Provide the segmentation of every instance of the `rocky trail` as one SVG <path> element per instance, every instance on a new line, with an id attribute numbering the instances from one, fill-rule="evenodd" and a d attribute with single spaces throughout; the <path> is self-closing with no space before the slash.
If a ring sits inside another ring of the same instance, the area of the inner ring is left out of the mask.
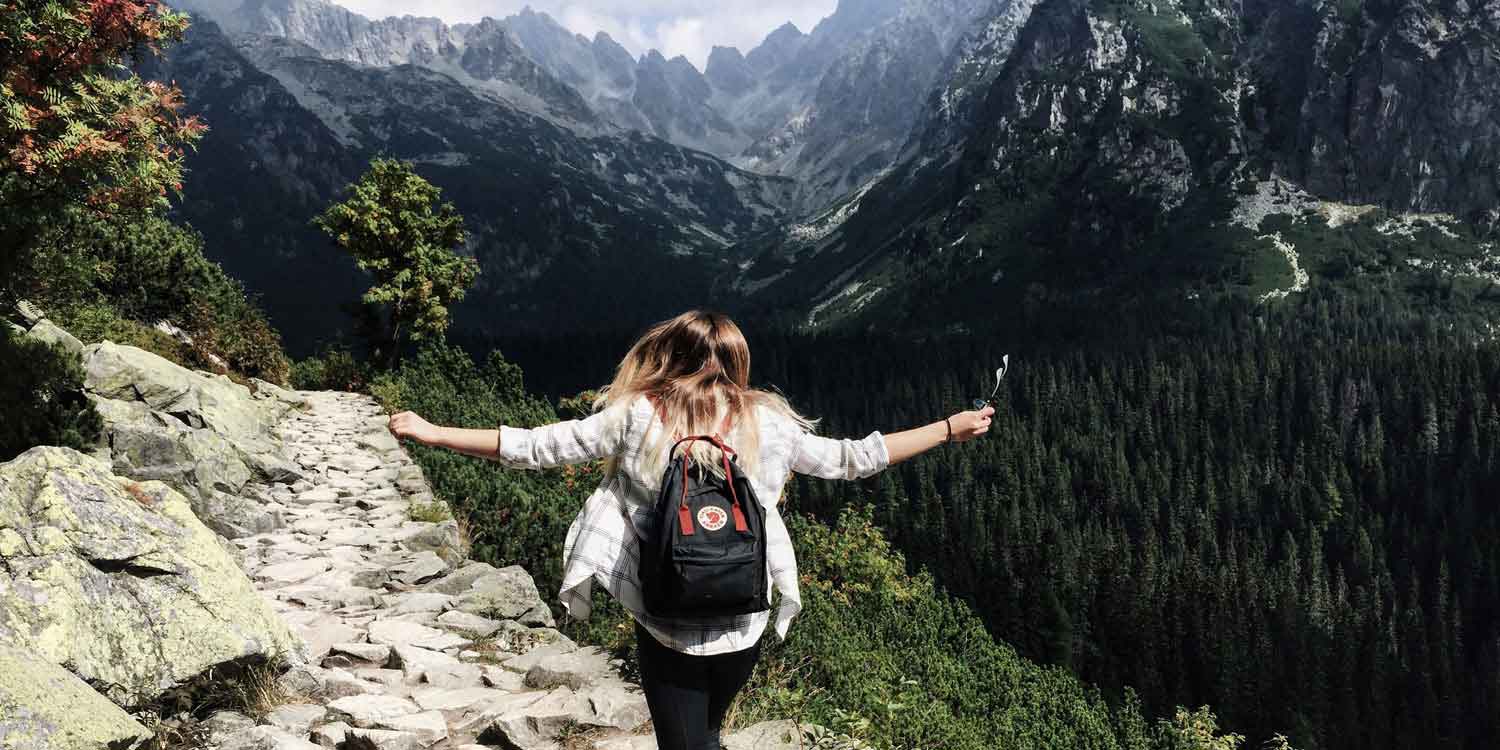
<path id="1" fill-rule="evenodd" d="M 247 717 L 223 714 L 214 717 L 215 740 L 225 750 L 339 747 L 354 734 L 390 750 L 496 747 L 527 749 L 584 748 L 644 750 L 657 747 L 650 733 L 646 703 L 637 686 L 627 683 L 601 649 L 578 646 L 555 629 L 552 615 L 526 570 L 466 561 L 457 523 L 411 521 L 413 507 L 431 513 L 437 507 L 420 471 L 386 429 L 386 416 L 372 399 L 352 393 L 301 393 L 307 407 L 289 412 L 278 429 L 287 455 L 301 467 L 302 480 L 246 488 L 280 507 L 281 528 L 235 539 L 244 567 L 263 597 L 307 646 L 306 658 L 280 678 L 288 692 L 306 698 L 273 709 L 258 726 Z M 778 747 L 787 728 L 774 721 L 725 738 L 730 748 Z"/>
<path id="2" fill-rule="evenodd" d="M 346 392 L 292 392 L 262 381 L 239 384 L 222 375 L 189 370 L 149 352 L 108 342 L 86 346 L 34 313 L 15 328 L 77 355 L 84 371 L 83 395 L 102 420 L 98 443 L 88 449 L 36 446 L 0 465 L 0 750 L 131 750 L 149 746 L 238 750 L 447 750 L 496 746 L 508 750 L 654 750 L 645 698 L 602 649 L 575 644 L 555 628 L 552 612 L 526 569 L 468 561 L 460 526 L 386 427 L 387 419 L 373 398 Z M 755 725 L 723 738 L 730 750 L 798 747 L 799 727 L 779 720 Z"/>

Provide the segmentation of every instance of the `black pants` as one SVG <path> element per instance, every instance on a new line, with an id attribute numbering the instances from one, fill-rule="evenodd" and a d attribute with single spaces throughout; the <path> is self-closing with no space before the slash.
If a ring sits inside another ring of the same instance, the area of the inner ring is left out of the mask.
<path id="1" fill-rule="evenodd" d="M 635 623 L 641 681 L 653 723 L 659 750 L 720 750 L 719 731 L 724 717 L 736 695 L 748 681 L 760 652 L 759 644 L 741 651 L 703 656 L 685 654 L 660 644 L 641 624 Z"/>

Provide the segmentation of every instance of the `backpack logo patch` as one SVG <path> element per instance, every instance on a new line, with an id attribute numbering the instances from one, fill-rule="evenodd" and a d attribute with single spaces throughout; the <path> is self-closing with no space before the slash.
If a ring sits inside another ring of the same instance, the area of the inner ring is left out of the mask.
<path id="1" fill-rule="evenodd" d="M 727 514 L 725 510 L 717 506 L 708 505 L 701 508 L 697 514 L 697 521 L 701 526 L 709 531 L 716 531 L 722 528 L 727 522 Z"/>

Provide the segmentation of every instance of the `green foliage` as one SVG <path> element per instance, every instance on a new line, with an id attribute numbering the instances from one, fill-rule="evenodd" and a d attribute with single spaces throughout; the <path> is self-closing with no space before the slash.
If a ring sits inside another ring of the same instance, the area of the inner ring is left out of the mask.
<path id="1" fill-rule="evenodd" d="M 410 520 L 420 522 L 440 523 L 452 519 L 452 514 L 447 504 L 440 501 L 429 503 L 413 503 L 410 507 L 408 513 Z"/>
<path id="2" fill-rule="evenodd" d="M 1491 501 L 1500 486 L 1500 358 L 1488 318 L 1466 307 L 1461 291 L 1418 306 L 1400 279 L 1371 279 L 1367 272 L 1352 292 L 1322 284 L 1275 306 L 1205 305 L 1191 324 L 1166 319 L 1150 327 L 1129 315 L 1095 316 L 1093 336 L 1050 344 L 1044 335 L 952 336 L 911 343 L 884 337 L 754 338 L 760 377 L 782 386 L 832 434 L 862 434 L 873 426 L 921 424 L 988 390 L 993 364 L 1008 351 L 1014 364 L 991 435 L 974 443 L 932 452 L 861 484 L 796 481 L 798 507 L 822 519 L 868 503 L 896 546 L 981 615 L 988 629 L 1029 658 L 1063 666 L 1113 695 L 1128 684 L 1138 690 L 1148 716 L 1206 703 L 1253 748 L 1282 731 L 1300 746 L 1326 748 L 1483 747 L 1478 738 L 1500 736 L 1495 690 L 1475 676 L 1500 674 L 1500 509 Z M 1331 244 L 1308 254 L 1316 263 L 1346 255 Z"/>
<path id="3" fill-rule="evenodd" d="M 810 725 L 803 733 L 803 746 L 816 750 L 866 750 L 871 746 L 860 739 L 858 735 L 868 731 L 868 721 L 846 713 L 847 719 L 842 723 L 848 730 L 857 734 L 855 735 L 816 725 Z"/>
<path id="4" fill-rule="evenodd" d="M 789 690 L 793 699 L 781 696 L 774 710 L 799 709 L 792 715 L 859 736 L 879 748 L 949 748 L 1120 748 L 1115 718 L 1101 696 L 1061 669 L 1040 667 L 1019 657 L 1012 649 L 994 641 L 968 607 L 939 591 L 926 573 L 908 574 L 902 555 L 893 550 L 866 510 L 846 510 L 831 527 L 794 513 L 786 519 L 798 554 L 804 610 L 785 644 L 767 642 L 747 700 L 754 702 L 767 689 Z M 783 685 L 769 685 L 766 676 L 781 673 Z"/>
<path id="5" fill-rule="evenodd" d="M 473 558 L 499 565 L 522 564 L 537 580 L 542 592 L 555 591 L 561 580 L 561 547 L 567 529 L 588 490 L 597 482 L 598 467 L 581 466 L 549 473 L 508 471 L 493 462 L 436 448 L 411 445 L 407 448 L 422 467 L 436 495 L 469 523 Z M 433 423 L 478 428 L 493 428 L 499 425 L 532 426 L 557 420 L 549 404 L 524 392 L 520 369 L 494 353 L 481 366 L 460 349 L 435 341 L 404 361 L 382 383 L 383 405 L 390 410 L 414 410 Z"/>
<path id="6" fill-rule="evenodd" d="M 75 335 L 89 341 L 109 339 L 150 349 L 186 366 L 285 383 L 289 371 L 279 336 L 245 292 L 243 286 L 204 256 L 200 235 L 156 215 L 102 218 L 75 210 L 38 240 L 29 270 L 12 281 L 16 295 L 32 299 L 67 323 L 82 327 Z M 191 345 L 148 341 L 157 337 L 138 332 L 163 319 L 177 325 L 192 341 Z"/>
<path id="7" fill-rule="evenodd" d="M 380 344 L 385 349 L 386 359 L 394 365 L 404 336 L 414 342 L 440 335 L 449 327 L 448 305 L 462 299 L 478 273 L 475 260 L 454 254 L 465 240 L 462 218 L 451 203 L 438 203 L 441 191 L 413 172 L 407 163 L 390 159 L 374 159 L 368 172 L 351 186 L 349 199 L 331 206 L 313 221 L 374 278 L 372 287 L 361 298 L 367 306 L 389 310 Z"/>
<path id="8" fill-rule="evenodd" d="M 1159 726 L 1166 750 L 1239 750 L 1244 740 L 1244 736 L 1231 733 L 1222 735 L 1218 734 L 1217 719 L 1207 705 L 1193 711 L 1179 708 L 1172 720 L 1160 719 Z"/>
<path id="9" fill-rule="evenodd" d="M 224 369 L 214 364 L 213 357 L 221 358 L 231 371 L 277 383 L 286 382 L 288 363 L 281 349 L 280 337 L 247 294 L 242 285 L 204 255 L 202 237 L 196 232 L 155 215 L 127 224 L 99 223 L 90 235 L 79 240 L 85 254 L 95 259 L 96 278 L 93 286 L 99 299 L 114 305 L 124 317 L 147 322 L 167 319 L 182 328 L 193 340 L 191 348 L 197 364 L 205 369 Z"/>
<path id="10" fill-rule="evenodd" d="M 0 280 L 0 305 L 25 297 L 41 303 L 61 320 L 76 319 L 93 333 L 121 334 L 188 366 L 284 382 L 288 372 L 279 337 L 237 284 L 203 256 L 201 238 L 157 215 L 171 190 L 180 192 L 184 152 L 200 138 L 205 128 L 196 118 L 181 115 L 182 98 L 175 86 L 141 80 L 123 64 L 182 37 L 188 18 L 155 0 L 88 2 L 80 0 L 0 0 Z M 171 320 L 193 339 L 189 347 L 158 341 L 126 321 L 150 324 L 162 319 Z"/>
<path id="11" fill-rule="evenodd" d="M 7 461 L 28 449 L 40 445 L 57 445 L 90 452 L 98 440 L 102 423 L 92 404 L 82 393 L 83 373 L 76 356 L 58 347 L 18 338 L 7 325 L 0 324 L 0 402 L 5 404 L 5 416 L 0 421 L 0 461 Z"/>
<path id="12" fill-rule="evenodd" d="M 365 391 L 371 386 L 369 365 L 356 358 L 352 351 L 346 347 L 331 345 L 324 348 L 323 352 L 297 361 L 291 365 L 289 378 L 292 387 L 303 390 Z M 396 386 L 400 381 L 393 379 L 382 380 L 386 387 Z M 376 392 L 377 397 L 387 394 Z"/>
<path id="13" fill-rule="evenodd" d="M 202 126 L 195 118 L 180 115 L 182 101 L 178 89 L 156 82 L 146 82 L 122 68 L 127 57 L 179 38 L 187 24 L 187 15 L 172 12 L 157 0 L 94 2 L 84 0 L 6 0 L 0 3 L 0 268 L 8 277 L 13 264 L 23 261 L 39 228 L 46 227 L 59 212 L 79 208 L 105 217 L 165 205 L 167 190 L 179 188 L 184 150 L 201 136 Z"/>
<path id="14" fill-rule="evenodd" d="M 178 364 L 189 365 L 191 356 L 187 349 L 173 337 L 155 328 L 136 321 L 121 317 L 113 307 L 102 303 L 96 303 L 81 306 L 58 308 L 57 322 L 85 344 L 97 343 L 105 340 L 146 350 Z"/>

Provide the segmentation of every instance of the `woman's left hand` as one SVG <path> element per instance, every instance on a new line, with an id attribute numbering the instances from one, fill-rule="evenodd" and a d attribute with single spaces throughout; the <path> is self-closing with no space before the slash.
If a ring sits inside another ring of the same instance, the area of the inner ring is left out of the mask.
<path id="1" fill-rule="evenodd" d="M 405 411 L 394 415 L 389 419 L 388 428 L 397 439 L 410 439 L 421 444 L 430 445 L 436 441 L 438 428 L 413 412 Z"/>
<path id="2" fill-rule="evenodd" d="M 952 436 L 952 442 L 965 442 L 981 436 L 989 431 L 995 409 L 992 405 L 987 405 L 979 410 L 961 412 L 948 418 Z"/>

